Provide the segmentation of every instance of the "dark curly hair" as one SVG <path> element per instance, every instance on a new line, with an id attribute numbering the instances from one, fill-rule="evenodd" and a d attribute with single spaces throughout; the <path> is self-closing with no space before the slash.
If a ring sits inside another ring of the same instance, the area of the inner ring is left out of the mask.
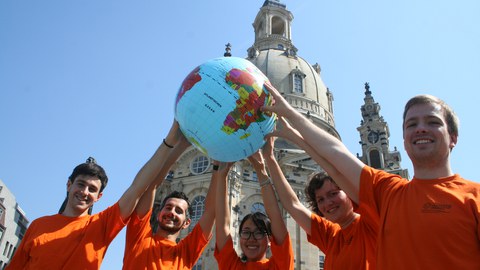
<path id="1" fill-rule="evenodd" d="M 307 202 L 311 210 L 320 216 L 324 216 L 323 215 L 320 211 L 317 204 L 315 195 L 315 191 L 319 189 L 324 185 L 325 181 L 329 181 L 338 187 L 338 186 L 334 181 L 327 173 L 322 171 L 323 172 L 319 172 L 315 173 L 311 176 L 309 181 L 305 189 L 306 199 Z"/>

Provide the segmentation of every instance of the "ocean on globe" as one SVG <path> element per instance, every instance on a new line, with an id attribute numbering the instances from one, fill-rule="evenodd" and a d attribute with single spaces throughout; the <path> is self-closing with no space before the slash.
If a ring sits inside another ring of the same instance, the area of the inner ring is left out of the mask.
<path id="1" fill-rule="evenodd" d="M 263 85 L 268 79 L 256 66 L 246 59 L 235 57 L 220 57 L 208 61 L 195 68 L 183 81 L 177 95 L 175 105 L 175 117 L 178 122 L 182 132 L 192 145 L 211 158 L 223 162 L 234 162 L 250 156 L 265 144 L 264 136 L 273 131 L 276 119 L 275 114 L 260 112 L 262 106 L 271 104 L 272 96 Z"/>

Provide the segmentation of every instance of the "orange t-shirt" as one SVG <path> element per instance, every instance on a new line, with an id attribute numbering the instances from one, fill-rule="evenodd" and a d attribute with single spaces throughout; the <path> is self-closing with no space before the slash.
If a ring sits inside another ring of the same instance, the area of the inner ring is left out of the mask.
<path id="1" fill-rule="evenodd" d="M 354 270 L 375 269 L 376 243 L 378 228 L 378 215 L 361 204 L 357 211 L 360 215 L 349 226 L 343 229 L 337 224 L 323 218 L 314 213 L 311 216 L 311 235 L 306 234 L 308 241 L 316 246 L 325 253 L 324 269 L 329 270 L 333 269 Z"/>
<path id="2" fill-rule="evenodd" d="M 126 241 L 124 256 L 123 269 L 126 270 L 149 269 L 153 270 L 158 269 L 191 269 L 195 264 L 201 255 L 209 240 L 204 237 L 201 226 L 197 223 L 191 233 L 181 240 L 178 244 L 153 234 L 150 223 L 150 219 L 152 214 L 152 209 L 150 212 L 141 219 L 140 219 L 136 213 L 132 214 L 130 221 L 127 226 Z"/>
<path id="3" fill-rule="evenodd" d="M 68 217 L 58 214 L 39 218 L 33 221 L 27 230 L 25 235 L 20 245 L 17 249 L 14 256 L 6 269 L 25 269 L 63 269 L 67 270 L 82 269 L 99 269 L 108 246 L 115 237 L 126 224 L 121 218 L 119 205 L 117 203 L 107 209 L 94 215 L 89 215 L 81 217 Z"/>
<path id="4" fill-rule="evenodd" d="M 377 254 L 377 263 L 378 269 L 394 270 L 399 269 L 480 269 L 480 184 L 466 180 L 457 175 L 443 178 L 426 180 L 414 179 L 409 181 L 397 175 L 391 174 L 365 166 L 361 174 L 360 201 L 369 205 L 379 213 L 380 219 Z"/>
<path id="5" fill-rule="evenodd" d="M 294 258 L 292 246 L 289 234 L 288 233 L 281 245 L 277 245 L 274 240 L 271 243 L 271 248 L 272 256 L 269 258 L 261 261 L 251 262 L 242 262 L 234 249 L 232 239 L 230 236 L 220 252 L 216 247 L 215 250 L 214 255 L 216 259 L 220 270 L 270 270 L 294 270 Z"/>

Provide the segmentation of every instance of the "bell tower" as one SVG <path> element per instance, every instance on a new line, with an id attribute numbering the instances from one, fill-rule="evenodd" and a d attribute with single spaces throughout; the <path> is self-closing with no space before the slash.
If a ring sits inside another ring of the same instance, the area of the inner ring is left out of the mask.
<path id="1" fill-rule="evenodd" d="M 255 38 L 254 45 L 247 50 L 249 58 L 253 58 L 257 55 L 259 51 L 271 49 L 277 49 L 288 52 L 292 55 L 296 55 L 297 50 L 291 41 L 291 23 L 293 19 L 292 13 L 286 9 L 286 5 L 277 0 L 267 0 L 265 2 L 254 20 L 253 27 L 255 31 Z"/>
<path id="2" fill-rule="evenodd" d="M 406 169 L 402 169 L 400 164 L 401 160 L 400 154 L 396 147 L 391 152 L 389 148 L 389 137 L 390 137 L 388 125 L 380 114 L 380 105 L 374 100 L 368 81 L 365 84 L 365 92 L 364 103 L 361 107 L 362 120 L 360 125 L 357 129 L 360 134 L 360 143 L 362 147 L 362 156 L 357 155 L 364 163 L 374 168 L 384 170 L 388 172 L 398 174 L 408 179 L 408 172 Z"/>

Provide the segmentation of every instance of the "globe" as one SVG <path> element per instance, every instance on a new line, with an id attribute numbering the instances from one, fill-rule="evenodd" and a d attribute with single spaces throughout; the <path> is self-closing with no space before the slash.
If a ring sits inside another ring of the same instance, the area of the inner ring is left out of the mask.
<path id="1" fill-rule="evenodd" d="M 234 162 L 250 156 L 265 144 L 264 136 L 273 131 L 276 119 L 274 114 L 262 112 L 260 108 L 265 105 L 271 105 L 272 97 L 263 85 L 269 79 L 254 65 L 246 59 L 235 57 L 220 57 L 208 61 L 195 68 L 183 81 L 178 92 L 175 103 L 175 118 L 179 124 L 181 131 L 193 146 L 212 159 L 224 162 Z"/>

